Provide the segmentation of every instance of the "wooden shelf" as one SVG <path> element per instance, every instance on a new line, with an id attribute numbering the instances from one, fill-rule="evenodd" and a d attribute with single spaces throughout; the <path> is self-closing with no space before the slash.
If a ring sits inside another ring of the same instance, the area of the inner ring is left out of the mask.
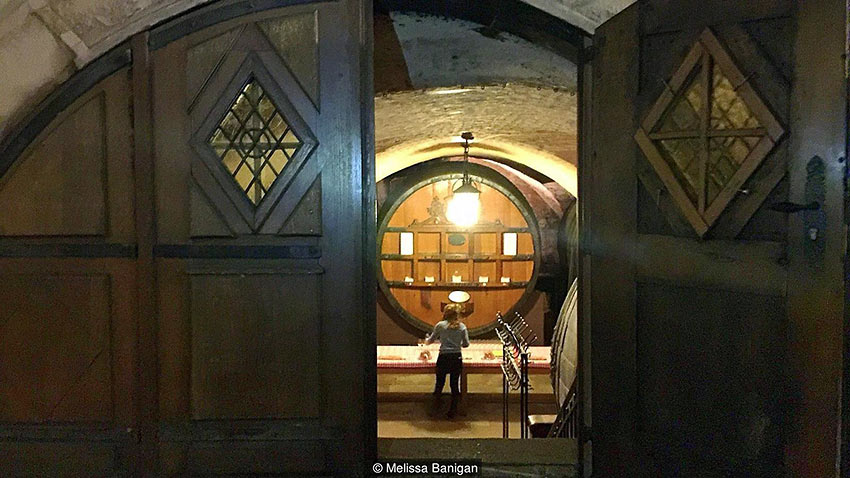
<path id="1" fill-rule="evenodd" d="M 445 253 L 417 253 L 412 255 L 390 254 L 381 254 L 380 260 L 411 260 L 430 261 L 449 260 L 466 261 L 470 260 L 477 261 L 534 261 L 534 254 L 505 255 L 495 254 L 491 255 L 485 254 L 475 254 L 470 256 L 469 254 Z"/>
<path id="2" fill-rule="evenodd" d="M 387 285 L 391 288 L 422 289 L 439 290 L 481 290 L 496 289 L 500 290 L 517 289 L 524 289 L 528 286 L 528 281 L 520 281 L 507 283 L 495 282 L 490 282 L 486 284 L 482 284 L 477 282 L 437 282 L 429 283 L 418 281 L 410 283 L 406 283 L 402 281 L 387 281 Z"/>
<path id="3" fill-rule="evenodd" d="M 529 227 L 510 227 L 494 225 L 485 225 L 466 227 L 451 225 L 418 225 L 420 224 L 407 227 L 390 226 L 385 228 L 384 232 L 441 232 L 449 234 L 480 233 L 503 233 L 507 232 L 520 233 L 530 233 Z"/>

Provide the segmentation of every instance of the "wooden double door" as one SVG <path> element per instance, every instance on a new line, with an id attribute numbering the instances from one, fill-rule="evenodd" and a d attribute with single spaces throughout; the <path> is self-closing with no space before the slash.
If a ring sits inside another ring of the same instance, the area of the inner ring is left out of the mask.
<path id="1" fill-rule="evenodd" d="M 140 34 L 75 79 L 92 86 L 60 112 L 18 158 L 4 158 L 0 191 L 0 434 L 0 474 L 66 476 L 263 474 L 360 475 L 375 447 L 374 372 L 374 167 L 371 148 L 371 66 L 369 62 L 370 6 L 357 0 L 319 3 L 302 2 L 282 8 L 272 2 L 217 2 Z M 63 93 L 77 94 L 72 84 Z"/>

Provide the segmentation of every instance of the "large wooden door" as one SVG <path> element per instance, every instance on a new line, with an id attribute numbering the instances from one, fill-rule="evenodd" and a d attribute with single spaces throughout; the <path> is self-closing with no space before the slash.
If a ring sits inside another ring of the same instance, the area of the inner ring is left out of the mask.
<path id="1" fill-rule="evenodd" d="M 843 70 L 844 9 L 842 1 L 715 2 L 642 0 L 599 28 L 594 39 L 590 136 L 579 166 L 582 221 L 584 319 L 590 324 L 592 420 L 592 468 L 594 476 L 835 476 L 842 324 L 843 182 L 845 136 Z M 802 207 L 817 202 L 819 210 Z"/>
<path id="2" fill-rule="evenodd" d="M 233 0 L 212 3 L 137 35 L 93 63 L 60 88 L 30 120 L 0 142 L 0 476 L 363 476 L 375 450 L 375 220 L 371 62 L 371 1 L 275 2 Z"/>
<path id="3" fill-rule="evenodd" d="M 374 438 L 373 407 L 366 378 L 375 366 L 368 358 L 374 343 L 374 269 L 364 262 L 374 248 L 373 172 L 364 141 L 370 133 L 371 84 L 361 58 L 364 18 L 361 1 L 342 1 L 288 7 L 235 18 L 160 45 L 152 33 L 150 58 L 155 232 L 152 237 L 156 282 L 156 330 L 160 472 L 167 474 L 360 474 Z M 193 18 L 160 30 L 185 28 Z"/>

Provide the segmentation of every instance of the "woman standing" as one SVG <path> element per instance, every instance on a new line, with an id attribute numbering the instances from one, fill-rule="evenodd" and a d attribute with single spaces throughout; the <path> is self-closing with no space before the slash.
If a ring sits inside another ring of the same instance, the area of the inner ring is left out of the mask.
<path id="1" fill-rule="evenodd" d="M 457 413 L 457 409 L 460 398 L 460 378 L 463 367 L 461 349 L 469 346 L 469 340 L 467 328 L 460 320 L 461 316 L 461 306 L 457 304 L 450 304 L 445 307 L 443 314 L 443 320 L 436 324 L 432 333 L 426 338 L 425 343 L 430 344 L 436 341 L 440 341 L 440 348 L 436 366 L 436 380 L 434 392 L 434 411 L 439 408 L 443 387 L 444 389 L 446 374 L 450 375 L 450 385 L 452 396 L 450 408 L 447 416 L 452 419 Z"/>

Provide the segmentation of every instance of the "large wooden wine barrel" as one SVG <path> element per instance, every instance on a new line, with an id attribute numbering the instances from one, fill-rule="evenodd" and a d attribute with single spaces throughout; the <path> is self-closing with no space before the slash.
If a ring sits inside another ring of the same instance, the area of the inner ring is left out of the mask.
<path id="1" fill-rule="evenodd" d="M 577 335 L 578 303 L 577 280 L 573 280 L 560 312 L 556 324 L 551 347 L 551 366 L 550 371 L 553 389 L 558 405 L 562 405 L 576 377 L 578 360 L 577 355 Z"/>
<path id="2" fill-rule="evenodd" d="M 449 293 L 456 290 L 469 292 L 472 312 L 464 319 L 472 336 L 488 333 L 495 325 L 496 313 L 511 314 L 515 311 L 523 311 L 529 304 L 529 295 L 533 292 L 540 263 L 540 234 L 533 212 L 517 189 L 503 177 L 488 167 L 471 164 L 467 166 L 474 185 L 480 190 L 481 208 L 478 224 L 466 227 L 455 225 L 446 219 L 445 212 L 454 190 L 462 177 L 462 164 L 455 162 L 446 162 L 423 168 L 404 179 L 401 185 L 395 185 L 379 214 L 378 246 L 379 260 L 379 285 L 398 318 L 407 322 L 419 330 L 428 331 L 442 318 L 442 308 L 448 301 Z"/>

